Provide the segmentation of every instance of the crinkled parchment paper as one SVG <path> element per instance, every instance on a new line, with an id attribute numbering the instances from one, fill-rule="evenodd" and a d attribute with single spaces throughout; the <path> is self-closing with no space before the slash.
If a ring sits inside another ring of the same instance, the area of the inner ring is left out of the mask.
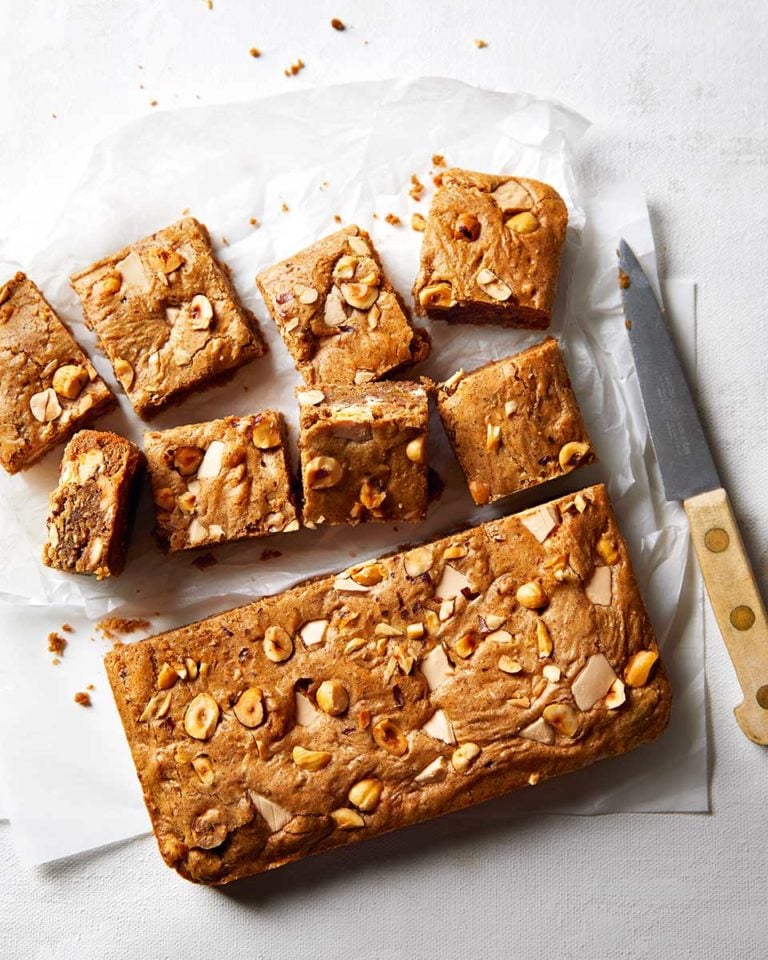
<path id="1" fill-rule="evenodd" d="M 395 286 L 407 295 L 416 271 L 420 236 L 408 227 L 413 210 L 427 211 L 433 154 L 443 154 L 450 165 L 536 177 L 554 185 L 569 205 L 570 221 L 558 307 L 551 332 L 559 336 L 601 463 L 495 508 L 474 509 L 438 422 L 432 421 L 430 462 L 446 482 L 445 491 L 422 526 L 335 527 L 220 547 L 213 567 L 200 572 L 187 554 L 166 558 L 151 540 L 151 508 L 145 491 L 126 573 L 112 583 L 61 575 L 39 564 L 48 491 L 55 485 L 58 457 L 55 453 L 22 476 L 0 478 L 0 643 L 2 647 L 0 760 L 7 773 L 8 810 L 21 858 L 27 864 L 49 860 L 134 835 L 148 828 L 140 793 L 100 661 L 108 644 L 94 633 L 94 621 L 105 614 L 149 617 L 153 633 L 279 590 L 311 575 L 343 568 L 351 562 L 595 482 L 607 480 L 674 683 L 676 700 L 672 727 L 660 741 L 619 760 L 463 814 L 467 820 L 510 815 L 530 807 L 579 813 L 640 810 L 702 810 L 707 804 L 701 613 L 691 575 L 686 576 L 688 537 L 683 512 L 662 498 L 619 305 L 614 251 L 619 236 L 625 236 L 655 277 L 653 242 L 644 198 L 630 187 L 612 188 L 591 199 L 579 196 L 571 165 L 572 152 L 588 124 L 562 106 L 525 95 L 482 91 L 447 79 L 345 85 L 237 104 L 157 114 L 130 125 L 99 147 L 44 250 L 25 267 L 93 354 L 93 343 L 67 279 L 74 270 L 177 219 L 187 210 L 206 223 L 246 305 L 254 310 L 270 343 L 270 354 L 239 371 L 231 383 L 193 398 L 153 421 L 153 429 L 278 406 L 295 429 L 297 373 L 255 290 L 256 271 L 335 229 L 335 214 L 370 229 Z M 433 323 L 433 355 L 417 372 L 440 378 L 524 348 L 540 338 L 539 334 Z M 121 409 L 98 423 L 140 441 L 143 428 L 117 386 Z M 66 621 L 76 627 L 60 665 L 52 667 L 45 636 Z M 420 205 L 407 194 L 414 171 L 429 188 Z M 90 710 L 73 704 L 73 693 L 94 683 Z M 96 353 L 96 366 L 112 385 L 115 381 L 108 363 Z M 384 222 L 388 212 L 403 218 L 400 228 Z M 3 275 L 16 267 L 9 259 L 0 261 Z M 281 555 L 262 560 L 265 548 Z"/>

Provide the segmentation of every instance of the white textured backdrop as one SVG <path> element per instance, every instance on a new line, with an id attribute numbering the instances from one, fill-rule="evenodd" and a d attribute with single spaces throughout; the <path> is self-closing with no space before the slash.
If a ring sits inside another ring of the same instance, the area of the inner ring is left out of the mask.
<path id="1" fill-rule="evenodd" d="M 762 585 L 768 572 L 768 437 L 765 414 L 767 370 L 765 320 L 768 158 L 768 16 L 761 0 L 679 2 L 455 2 L 435 0 L 261 2 L 157 0 L 0 0 L 0 240 L 25 262 L 39 249 L 94 143 L 126 120 L 160 108 L 243 99 L 323 82 L 436 73 L 499 89 L 526 89 L 563 100 L 594 121 L 578 157 L 581 182 L 588 191 L 618 179 L 645 185 L 654 215 L 662 275 L 694 278 L 699 284 L 698 326 L 699 392 L 705 416 Z M 712 815 L 626 815 L 594 818 L 530 817 L 465 835 L 448 819 L 220 892 L 189 887 L 165 868 L 148 838 L 29 872 L 19 870 L 0 824 L 0 958 L 185 958 L 219 956 L 280 960 L 377 958 L 650 958 L 689 957 L 712 960 L 763 956 L 765 939 L 767 751 L 744 740 L 730 714 L 739 692 L 711 617 L 707 634 L 712 760 Z M 393 914 L 377 910 L 377 888 L 397 886 L 402 910 Z M 300 56 L 308 65 L 300 75 L 286 79 L 282 70 Z M 438 869 L 452 866 L 455 884 L 434 884 Z M 350 24 L 343 34 L 329 28 L 333 15 Z M 56 790 L 41 771 L 40 790 Z M 263 49 L 259 60 L 247 55 L 251 45 Z M 266 132 L 253 130 L 254 151 Z"/>

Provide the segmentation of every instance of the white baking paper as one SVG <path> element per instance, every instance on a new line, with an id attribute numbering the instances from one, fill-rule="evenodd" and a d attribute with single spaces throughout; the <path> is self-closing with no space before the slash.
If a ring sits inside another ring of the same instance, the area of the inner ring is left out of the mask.
<path id="1" fill-rule="evenodd" d="M 678 694 L 671 730 L 656 744 L 569 779 L 567 788 L 553 784 L 467 812 L 466 819 L 506 816 L 528 807 L 584 813 L 635 810 L 702 810 L 707 806 L 701 613 L 686 570 L 689 540 L 682 510 L 664 501 L 648 437 L 617 294 L 615 246 L 623 234 L 655 278 L 653 241 L 646 206 L 638 190 L 622 185 L 582 199 L 573 176 L 572 155 L 587 123 L 561 106 L 526 95 L 482 91 L 451 80 L 429 78 L 413 82 L 360 83 L 286 95 L 246 103 L 157 114 L 130 125 L 99 146 L 44 249 L 26 268 L 89 349 L 94 347 L 66 278 L 76 269 L 178 218 L 187 210 L 207 225 L 246 305 L 255 310 L 270 346 L 269 355 L 240 370 L 231 383 L 189 400 L 153 421 L 152 429 L 278 406 L 295 429 L 297 373 L 256 292 L 253 276 L 264 266 L 335 229 L 334 214 L 370 229 L 395 286 L 406 295 L 416 270 L 420 237 L 409 228 L 411 212 L 428 208 L 433 153 L 444 154 L 448 164 L 532 176 L 554 184 L 569 205 L 570 223 L 553 333 L 559 336 L 601 463 L 493 508 L 475 509 L 438 423 L 434 418 L 429 458 L 447 486 L 423 525 L 327 528 L 220 547 L 217 564 L 201 573 L 187 554 L 166 558 L 151 539 L 151 506 L 144 494 L 126 574 L 112 582 L 64 576 L 39 564 L 48 492 L 55 484 L 58 457 L 54 454 L 21 476 L 0 478 L 0 644 L 3 650 L 0 758 L 7 770 L 8 808 L 19 853 L 25 863 L 42 862 L 134 835 L 148 827 L 140 793 L 101 665 L 107 643 L 94 637 L 93 621 L 106 614 L 149 617 L 153 633 L 285 588 L 310 575 L 345 568 L 353 559 L 369 556 L 601 480 L 608 483 Z M 434 324 L 432 357 L 413 373 L 444 379 L 462 365 L 466 370 L 534 343 L 541 334 Z M 143 427 L 115 385 L 122 406 L 99 423 L 140 442 Z M 44 638 L 66 620 L 77 627 L 59 666 L 52 667 Z M 414 171 L 429 188 L 419 205 L 407 195 Z M 72 695 L 92 682 L 92 708 L 77 707 Z M 108 363 L 96 353 L 96 367 L 115 386 Z M 402 217 L 402 227 L 384 222 L 388 212 Z M 280 551 L 280 556 L 261 560 L 263 550 Z"/>

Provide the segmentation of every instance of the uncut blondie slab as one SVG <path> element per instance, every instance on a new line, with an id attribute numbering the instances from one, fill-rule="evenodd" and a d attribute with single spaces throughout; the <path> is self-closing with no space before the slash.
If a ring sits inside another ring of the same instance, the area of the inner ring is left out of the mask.
<path id="1" fill-rule="evenodd" d="M 437 387 L 437 402 L 439 414 L 476 504 L 482 505 L 570 472 L 579 466 L 596 460 L 569 377 L 556 340 L 548 339 L 517 354 L 487 364 L 467 374 L 462 370 Z"/>
<path id="2" fill-rule="evenodd" d="M 623 541 L 602 485 L 527 512 L 502 518 L 387 558 L 368 562 L 194 624 L 110 651 L 105 663 L 163 858 L 189 880 L 216 885 L 455 810 L 627 751 L 660 734 L 669 719 L 670 689 Z"/>
<path id="3" fill-rule="evenodd" d="M 115 398 L 34 283 L 20 272 L 0 287 L 0 462 L 6 471 L 12 474 L 27 468 L 55 446 L 63 442 L 84 425 L 113 407 Z"/>
<path id="4" fill-rule="evenodd" d="M 413 290 L 417 314 L 459 323 L 491 323 L 515 327 L 545 328 L 550 324 L 568 218 L 565 204 L 553 187 L 532 179 L 484 174 L 458 169 L 445 170 L 432 202 L 422 242 L 420 268 Z"/>
<path id="5" fill-rule="evenodd" d="M 71 284 L 82 301 L 86 324 L 95 331 L 135 411 L 145 420 L 189 394 L 226 379 L 239 366 L 266 352 L 254 316 L 241 306 L 227 270 L 215 259 L 206 227 L 193 218 L 186 218 L 101 260 L 71 277 Z"/>
<path id="6" fill-rule="evenodd" d="M 50 496 L 47 535 L 42 558 L 45 565 L 70 573 L 91 574 L 100 579 L 119 575 L 124 568 L 130 528 L 137 499 L 140 474 L 144 464 L 144 455 L 136 446 L 124 438 L 109 432 L 82 430 L 74 436 L 66 446 L 60 469 L 59 484 Z"/>
<path id="7" fill-rule="evenodd" d="M 252 416 L 232 417 L 144 434 L 145 446 L 156 511 L 156 532 L 161 546 L 170 552 L 299 529 L 287 457 L 285 424 L 280 412 L 268 410 Z"/>
<path id="8" fill-rule="evenodd" d="M 423 387 L 411 382 L 391 382 L 351 386 L 324 386 L 322 390 L 299 390 L 301 473 L 304 496 L 303 518 L 306 525 L 396 521 L 417 522 L 424 519 L 428 505 L 427 439 L 429 414 L 427 394 Z"/>
<path id="9" fill-rule="evenodd" d="M 386 276 L 379 257 L 367 232 L 352 224 L 258 274 L 256 281 L 265 302 L 301 375 L 309 386 L 326 383 L 359 384 L 375 380 L 426 358 L 431 347 L 427 332 L 412 326 L 401 302 Z"/>

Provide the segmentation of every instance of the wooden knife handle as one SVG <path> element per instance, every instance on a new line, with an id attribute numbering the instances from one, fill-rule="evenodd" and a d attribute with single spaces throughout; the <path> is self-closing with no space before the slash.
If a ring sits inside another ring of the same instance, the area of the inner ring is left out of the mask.
<path id="1" fill-rule="evenodd" d="M 768 618 L 725 490 L 721 488 L 692 497 L 684 502 L 704 580 L 718 624 L 742 689 L 744 700 L 734 711 L 737 720 L 744 733 L 755 743 L 768 746 Z"/>

